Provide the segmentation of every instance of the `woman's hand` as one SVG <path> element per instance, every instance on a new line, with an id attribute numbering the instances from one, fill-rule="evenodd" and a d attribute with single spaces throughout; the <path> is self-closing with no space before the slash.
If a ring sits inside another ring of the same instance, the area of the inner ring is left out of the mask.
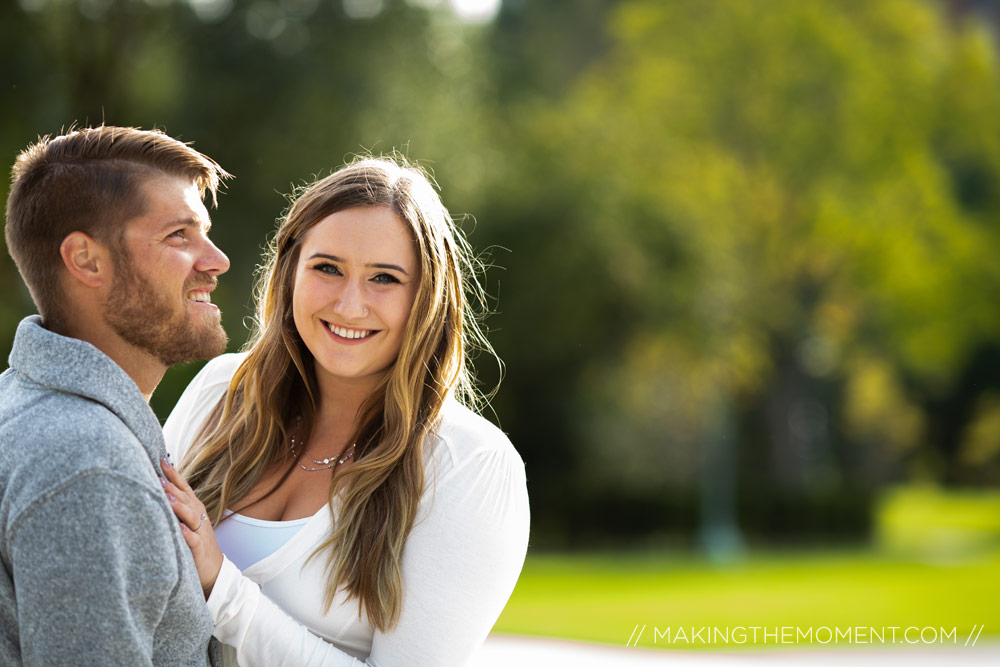
<path id="1" fill-rule="evenodd" d="M 180 523 L 182 533 L 192 553 L 206 599 L 210 594 L 217 578 L 223 562 L 223 555 L 217 544 L 213 528 L 204 507 L 186 481 L 168 460 L 163 460 L 160 465 L 166 477 L 165 481 L 161 480 L 171 506 Z"/>

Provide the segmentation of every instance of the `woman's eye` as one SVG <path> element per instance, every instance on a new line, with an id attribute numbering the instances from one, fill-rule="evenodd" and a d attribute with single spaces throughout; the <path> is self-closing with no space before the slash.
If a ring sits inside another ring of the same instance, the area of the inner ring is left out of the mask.
<path id="1" fill-rule="evenodd" d="M 390 274 L 382 273 L 378 274 L 372 278 L 373 281 L 380 284 L 392 284 L 400 282 L 396 277 Z"/>
<path id="2" fill-rule="evenodd" d="M 319 272 L 331 275 L 340 275 L 340 270 L 335 265 L 329 264 L 321 264 L 314 267 Z"/>

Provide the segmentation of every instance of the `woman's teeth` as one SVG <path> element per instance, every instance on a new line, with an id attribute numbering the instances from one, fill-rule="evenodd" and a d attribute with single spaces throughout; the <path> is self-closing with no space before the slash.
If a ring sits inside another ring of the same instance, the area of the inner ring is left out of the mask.
<path id="1" fill-rule="evenodd" d="M 358 330 L 342 328 L 332 324 L 327 324 L 330 331 L 339 336 L 350 339 L 359 339 L 364 338 L 372 334 L 373 330 Z"/>

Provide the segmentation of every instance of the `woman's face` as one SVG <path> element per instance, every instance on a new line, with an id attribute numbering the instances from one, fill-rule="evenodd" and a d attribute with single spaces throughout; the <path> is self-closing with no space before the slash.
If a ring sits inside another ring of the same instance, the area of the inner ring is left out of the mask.
<path id="1" fill-rule="evenodd" d="M 404 330 L 420 283 L 420 269 L 416 252 L 408 228 L 388 206 L 351 208 L 331 214 L 310 229 L 303 237 L 293 289 L 293 317 L 298 333 L 315 359 L 317 373 L 323 386 L 323 377 L 374 386 L 396 359 L 402 344 Z"/>

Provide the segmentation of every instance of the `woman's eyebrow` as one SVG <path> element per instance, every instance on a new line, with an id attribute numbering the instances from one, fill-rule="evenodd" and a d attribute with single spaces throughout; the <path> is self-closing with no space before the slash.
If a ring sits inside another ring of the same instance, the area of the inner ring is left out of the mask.
<path id="1" fill-rule="evenodd" d="M 410 274 L 405 269 L 398 265 L 386 263 L 370 263 L 365 265 L 367 268 L 378 268 L 396 270 L 407 276 Z M 308 259 L 324 258 L 336 262 L 345 263 L 344 259 L 337 256 L 324 253 L 315 253 Z"/>
<path id="2" fill-rule="evenodd" d="M 373 263 L 365 265 L 370 268 L 379 268 L 395 270 L 400 272 L 405 275 L 409 276 L 408 272 L 400 266 L 392 264 L 378 263 Z"/>

